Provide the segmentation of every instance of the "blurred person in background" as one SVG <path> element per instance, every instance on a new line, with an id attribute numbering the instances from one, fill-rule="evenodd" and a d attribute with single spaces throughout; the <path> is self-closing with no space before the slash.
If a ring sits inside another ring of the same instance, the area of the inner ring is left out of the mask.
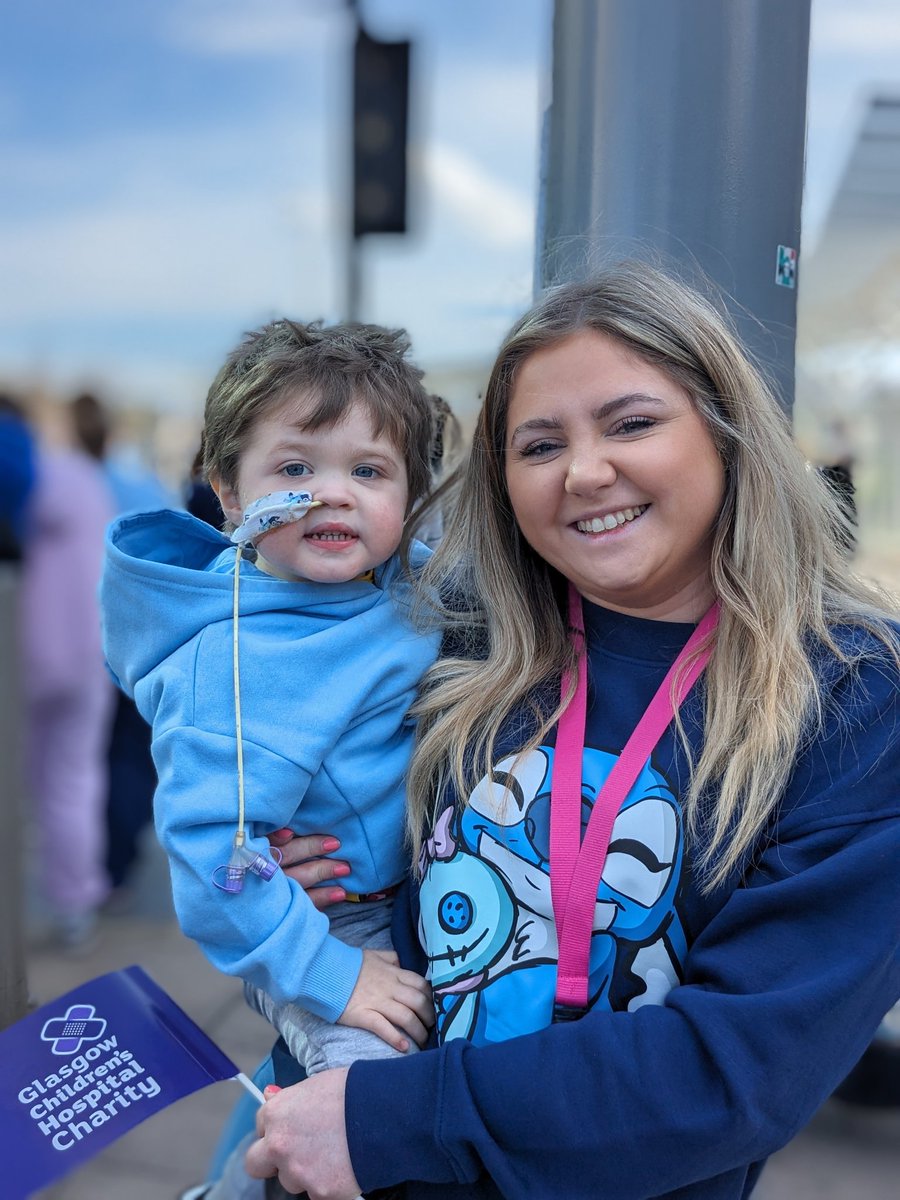
<path id="1" fill-rule="evenodd" d="M 185 507 L 190 514 L 221 531 L 225 524 L 225 517 L 215 491 L 206 476 L 203 465 L 204 455 L 204 447 L 201 438 L 201 443 L 194 458 L 185 489 Z"/>
<path id="2" fill-rule="evenodd" d="M 21 542 L 27 501 L 33 486 L 35 473 L 33 437 L 20 406 L 9 394 L 0 391 L 0 561 L 15 561 L 21 557 Z"/>
<path id="3" fill-rule="evenodd" d="M 112 722 L 107 749 L 106 832 L 106 868 L 112 890 L 108 903 L 110 909 L 127 910 L 131 901 L 131 883 L 140 858 L 141 837 L 152 821 L 152 804 L 157 778 L 150 750 L 151 732 L 131 698 L 116 688 Z M 68 405 L 76 441 L 82 450 L 100 465 L 110 490 L 114 507 L 112 516 L 176 507 L 174 500 L 155 473 L 139 462 L 109 453 L 114 420 L 107 408 L 94 393 L 81 392 Z"/>
<path id="4" fill-rule="evenodd" d="M 122 446 L 111 446 L 115 422 L 110 410 L 93 392 L 83 392 L 73 397 L 68 408 L 77 445 L 100 464 L 113 494 L 117 515 L 179 506 L 176 498 L 138 454 Z"/>
<path id="5" fill-rule="evenodd" d="M 107 779 L 106 751 L 113 694 L 101 652 L 97 593 L 105 529 L 115 512 L 111 492 L 97 463 L 80 448 L 55 448 L 38 441 L 35 483 L 24 518 L 20 628 L 26 740 L 26 781 L 42 846 L 43 885 L 54 929 L 62 945 L 75 951 L 91 941 L 97 911 L 109 891 L 104 862 L 104 815 Z"/>

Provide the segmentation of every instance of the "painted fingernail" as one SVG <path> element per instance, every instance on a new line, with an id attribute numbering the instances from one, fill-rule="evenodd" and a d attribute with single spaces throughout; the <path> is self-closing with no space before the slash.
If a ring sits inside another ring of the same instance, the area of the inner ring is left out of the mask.
<path id="1" fill-rule="evenodd" d="M 341 844 L 337 838 L 331 837 L 323 838 L 322 847 L 322 851 L 325 853 L 331 853 L 339 848 Z"/>
<path id="2" fill-rule="evenodd" d="M 283 1090 L 279 1085 L 269 1084 L 264 1088 L 263 1095 L 268 1098 L 268 1097 L 273 1096 Z"/>
<path id="3" fill-rule="evenodd" d="M 349 864 L 339 863 L 333 867 L 333 877 L 341 877 L 349 875 L 351 870 Z"/>
<path id="4" fill-rule="evenodd" d="M 333 901 L 343 901 L 346 896 L 346 892 L 342 889 L 334 889 L 329 894 L 329 899 Z"/>

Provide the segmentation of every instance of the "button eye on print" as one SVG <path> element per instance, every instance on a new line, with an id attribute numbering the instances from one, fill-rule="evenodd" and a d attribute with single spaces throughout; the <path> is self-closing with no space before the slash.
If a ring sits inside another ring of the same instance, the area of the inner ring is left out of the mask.
<path id="1" fill-rule="evenodd" d="M 438 907 L 438 918 L 441 926 L 447 933 L 464 933 L 471 925 L 474 918 L 474 906 L 470 898 L 462 893 L 455 891 L 446 894 L 441 900 Z"/>

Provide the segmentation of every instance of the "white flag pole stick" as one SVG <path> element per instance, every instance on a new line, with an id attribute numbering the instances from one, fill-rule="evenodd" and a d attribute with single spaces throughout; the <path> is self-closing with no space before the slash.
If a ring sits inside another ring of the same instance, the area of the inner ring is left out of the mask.
<path id="1" fill-rule="evenodd" d="M 265 1098 L 263 1094 L 253 1081 L 243 1073 L 239 1072 L 234 1078 L 261 1104 L 265 1103 Z"/>

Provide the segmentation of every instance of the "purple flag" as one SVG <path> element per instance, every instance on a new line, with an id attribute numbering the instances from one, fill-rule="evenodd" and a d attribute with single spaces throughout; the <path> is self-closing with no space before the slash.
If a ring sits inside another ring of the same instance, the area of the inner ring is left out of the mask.
<path id="1" fill-rule="evenodd" d="M 2 1194 L 10 1200 L 21 1200 L 85 1162 L 143 1120 L 182 1097 L 221 1079 L 240 1078 L 262 1099 L 238 1068 L 139 966 L 131 966 L 87 982 L 0 1033 L 0 1159 L 3 1176 Z"/>

